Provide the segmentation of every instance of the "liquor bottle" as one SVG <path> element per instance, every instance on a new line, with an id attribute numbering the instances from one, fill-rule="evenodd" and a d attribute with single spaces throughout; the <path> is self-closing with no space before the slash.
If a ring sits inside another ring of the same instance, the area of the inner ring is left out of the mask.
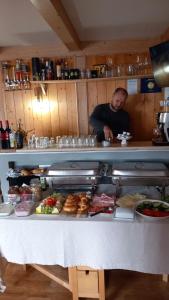
<path id="1" fill-rule="evenodd" d="M 52 80 L 53 75 L 52 72 L 51 63 L 48 59 L 45 64 L 46 75 L 46 79 L 48 80 Z"/>
<path id="2" fill-rule="evenodd" d="M 20 121 L 18 121 L 17 128 L 15 135 L 16 143 L 16 148 L 20 149 L 23 148 L 23 143 L 24 137 L 23 132 L 21 128 L 21 124 Z"/>
<path id="3" fill-rule="evenodd" d="M 61 64 L 59 60 L 56 62 L 56 74 L 57 80 L 60 80 L 61 78 Z"/>
<path id="4" fill-rule="evenodd" d="M 67 80 L 69 79 L 69 69 L 67 61 L 65 61 L 64 68 L 64 79 Z"/>
<path id="5" fill-rule="evenodd" d="M 40 80 L 40 61 L 38 57 L 33 57 L 32 60 L 32 72 L 33 80 L 35 81 Z"/>
<path id="6" fill-rule="evenodd" d="M 15 133 L 15 132 L 11 126 L 11 132 L 9 133 L 10 147 L 12 149 L 14 149 L 16 144 Z"/>
<path id="7" fill-rule="evenodd" d="M 7 119 L 5 122 L 6 123 L 6 127 L 4 131 L 4 135 L 5 145 L 5 149 L 10 149 L 10 140 L 9 135 L 11 131 L 10 127 L 9 129 L 9 123 Z"/>
<path id="8" fill-rule="evenodd" d="M 45 63 L 44 58 L 41 58 L 40 64 L 41 66 L 41 71 L 40 80 L 45 81 L 46 80 L 46 76 Z"/>
<path id="9" fill-rule="evenodd" d="M 5 132 L 2 125 L 2 121 L 0 121 L 0 148 L 5 149 L 6 148 L 5 145 L 6 147 L 5 136 Z"/>

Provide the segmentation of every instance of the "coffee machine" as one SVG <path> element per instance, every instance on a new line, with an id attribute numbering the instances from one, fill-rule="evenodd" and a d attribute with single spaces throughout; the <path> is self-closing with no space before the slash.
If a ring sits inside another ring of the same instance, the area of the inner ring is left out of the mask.
<path id="1" fill-rule="evenodd" d="M 158 112 L 157 115 L 157 128 L 154 129 L 153 144 L 158 145 L 169 145 L 169 112 Z"/>

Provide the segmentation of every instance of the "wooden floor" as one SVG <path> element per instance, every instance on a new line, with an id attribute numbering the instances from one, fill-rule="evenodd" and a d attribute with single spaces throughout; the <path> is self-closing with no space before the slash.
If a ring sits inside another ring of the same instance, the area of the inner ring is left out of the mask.
<path id="1" fill-rule="evenodd" d="M 70 292 L 49 279 L 42 274 L 37 271 L 30 266 L 28 266 L 26 273 L 21 266 L 13 264 L 9 264 L 6 271 L 5 279 L 7 287 L 6 292 L 0 295 L 0 300 L 73 300 Z M 149 275 L 136 272 L 117 270 L 114 270 L 105 272 L 106 282 L 106 300 L 169 300 L 169 283 L 165 283 L 161 281 L 161 276 L 157 275 Z M 67 271 L 59 267 L 57 269 L 57 273 L 59 272 L 61 277 L 65 278 L 67 275 Z"/>

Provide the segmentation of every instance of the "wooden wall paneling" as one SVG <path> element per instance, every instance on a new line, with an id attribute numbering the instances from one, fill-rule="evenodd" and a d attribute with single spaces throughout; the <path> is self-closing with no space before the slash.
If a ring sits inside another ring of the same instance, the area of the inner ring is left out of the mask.
<path id="1" fill-rule="evenodd" d="M 3 123 L 6 118 L 5 104 L 4 99 L 5 101 L 4 97 L 5 98 L 3 89 L 3 85 L 4 84 L 0 83 L 0 119 L 1 121 L 2 119 Z"/>
<path id="2" fill-rule="evenodd" d="M 48 84 L 48 97 L 50 105 L 50 109 L 51 123 L 51 128 L 52 134 L 51 134 L 53 137 L 61 135 L 60 134 L 60 124 L 59 115 L 58 100 L 57 85 L 55 84 Z"/>
<path id="3" fill-rule="evenodd" d="M 1 119 L 4 123 L 5 118 L 6 120 L 5 114 L 5 110 L 4 95 L 4 86 L 3 82 L 2 69 L 0 69 L 0 121 Z"/>
<path id="4" fill-rule="evenodd" d="M 43 98 L 41 99 L 43 107 L 43 110 L 41 116 L 42 114 L 42 125 L 43 135 L 49 137 L 51 137 L 52 133 L 51 123 L 51 119 L 50 104 L 49 100 L 47 96 L 43 96 Z"/>
<path id="5" fill-rule="evenodd" d="M 97 86 L 96 82 L 88 82 L 87 86 L 87 90 L 88 104 L 88 114 L 89 118 L 90 116 L 93 111 L 95 107 L 98 103 L 98 101 Z M 91 126 L 89 126 L 89 132 L 93 132 L 91 131 L 93 130 Z"/>
<path id="6" fill-rule="evenodd" d="M 111 81 L 107 81 L 105 82 L 106 86 L 106 101 L 104 102 L 110 103 L 112 101 L 112 97 L 113 93 L 115 90 L 115 81 L 113 80 L 109 80 Z"/>
<path id="7" fill-rule="evenodd" d="M 144 121 L 143 125 L 145 136 L 145 140 L 151 140 L 152 138 L 152 130 L 154 126 L 155 115 L 154 114 L 154 94 L 152 93 L 148 94 L 148 93 L 143 96 L 145 96 L 144 111 Z"/>
<path id="8" fill-rule="evenodd" d="M 16 114 L 16 121 L 19 122 L 17 121 L 21 120 L 21 124 L 24 129 L 25 127 L 25 115 L 24 106 L 23 95 L 24 91 L 20 90 L 13 92 L 14 102 Z"/>
<path id="9" fill-rule="evenodd" d="M 42 115 L 40 107 L 40 102 L 38 102 L 34 94 L 34 90 L 31 90 L 32 107 L 33 117 L 33 121 L 35 130 L 35 134 L 38 136 L 44 136 L 44 134 L 42 124 Z"/>
<path id="10" fill-rule="evenodd" d="M 33 116 L 32 103 L 31 92 L 30 90 L 26 90 L 24 91 L 23 92 L 23 104 L 24 108 L 25 122 L 25 128 L 23 128 L 27 131 L 33 130 L 33 131 L 30 132 L 31 135 L 33 132 L 35 128 L 34 127 L 34 121 Z"/>
<path id="11" fill-rule="evenodd" d="M 130 116 L 130 130 L 132 137 L 133 135 L 133 140 L 144 140 L 144 131 L 143 127 L 144 119 L 144 114 L 142 113 L 144 106 L 144 94 L 138 94 L 134 95 L 129 95 L 127 100 L 125 108 L 128 112 Z"/>
<path id="12" fill-rule="evenodd" d="M 115 80 L 115 88 L 121 87 L 127 89 L 127 80 L 122 79 L 118 78 L 120 79 Z"/>
<path id="13" fill-rule="evenodd" d="M 77 96 L 78 114 L 78 118 L 79 130 L 79 134 L 84 135 L 88 134 L 89 123 L 88 112 L 88 107 L 87 90 L 87 83 L 85 82 L 80 82 L 78 83 L 77 84 Z"/>
<path id="14" fill-rule="evenodd" d="M 105 103 L 107 98 L 107 95 L 106 82 L 102 81 L 98 81 L 97 84 L 97 103 L 100 104 Z"/>
<path id="15" fill-rule="evenodd" d="M 69 83 L 65 85 L 66 89 L 67 108 L 68 124 L 68 134 L 71 135 L 77 135 L 79 134 L 78 121 L 78 113 L 77 102 L 77 98 L 76 83 Z"/>
<path id="16" fill-rule="evenodd" d="M 89 55 L 91 56 L 87 56 L 86 59 L 86 69 L 91 69 L 94 64 L 95 66 L 96 62 L 96 56 L 94 55 Z"/>
<path id="17" fill-rule="evenodd" d="M 58 84 L 57 85 L 58 102 L 59 114 L 60 131 L 60 135 L 67 135 L 68 133 L 68 117 L 67 106 L 66 91 L 66 87 L 65 83 L 60 83 Z"/>
<path id="18" fill-rule="evenodd" d="M 14 99 L 14 93 L 13 91 L 9 91 L 4 93 L 5 98 L 4 102 L 5 101 L 6 118 L 8 121 L 9 119 L 9 123 L 10 125 L 12 124 L 15 128 L 17 127 L 16 120 L 16 109 Z"/>

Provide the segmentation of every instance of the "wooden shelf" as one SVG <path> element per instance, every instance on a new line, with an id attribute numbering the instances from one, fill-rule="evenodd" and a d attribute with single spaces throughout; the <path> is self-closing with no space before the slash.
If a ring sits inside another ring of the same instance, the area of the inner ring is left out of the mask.
<path id="1" fill-rule="evenodd" d="M 33 84 L 38 84 L 43 83 L 48 84 L 52 84 L 69 83 L 82 83 L 86 82 L 101 81 L 117 80 L 130 79 L 137 79 L 142 78 L 153 77 L 153 74 L 148 74 L 144 75 L 138 75 L 126 76 L 110 77 L 98 78 L 82 79 L 70 80 L 54 80 L 38 81 L 30 81 L 32 85 Z"/>

